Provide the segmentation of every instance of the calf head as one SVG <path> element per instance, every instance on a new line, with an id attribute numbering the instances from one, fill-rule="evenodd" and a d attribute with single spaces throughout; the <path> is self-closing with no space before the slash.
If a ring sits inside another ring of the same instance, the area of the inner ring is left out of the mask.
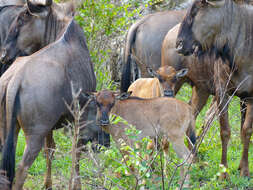
<path id="1" fill-rule="evenodd" d="M 97 119 L 97 124 L 102 126 L 106 126 L 110 124 L 109 116 L 112 109 L 118 99 L 121 100 L 126 99 L 129 97 L 131 93 L 124 93 L 120 95 L 117 95 L 117 93 L 107 90 L 103 90 L 99 92 L 93 94 L 93 96 L 89 96 L 89 98 L 94 98 L 96 102 L 97 110 L 97 114 L 96 121 Z"/>
<path id="2" fill-rule="evenodd" d="M 183 77 L 187 74 L 188 70 L 187 68 L 182 69 L 178 71 L 176 71 L 173 67 L 169 66 L 166 65 L 159 68 L 156 72 L 151 69 L 152 68 L 147 68 L 150 75 L 154 77 L 158 78 L 159 81 L 163 89 L 164 95 L 165 96 L 170 97 L 174 97 L 174 92 L 176 84 L 178 80 L 178 79 Z"/>

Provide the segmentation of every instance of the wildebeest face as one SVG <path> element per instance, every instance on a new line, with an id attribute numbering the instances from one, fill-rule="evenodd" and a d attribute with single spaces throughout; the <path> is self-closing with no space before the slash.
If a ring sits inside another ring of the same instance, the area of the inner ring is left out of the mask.
<path id="1" fill-rule="evenodd" d="M 152 76 L 157 77 L 163 90 L 164 94 L 164 96 L 170 97 L 174 97 L 174 93 L 176 85 L 176 84 L 180 78 L 184 77 L 187 74 L 188 70 L 187 68 L 176 71 L 173 67 L 169 66 L 165 65 L 167 66 L 160 67 L 156 72 L 149 68 L 148 71 Z"/>
<path id="2" fill-rule="evenodd" d="M 6 38 L 2 46 L 1 52 L 0 56 L 3 63 L 9 63 L 15 60 L 16 57 L 20 56 L 29 55 L 35 52 L 40 49 L 42 44 L 46 26 L 46 19 L 49 13 L 50 9 L 50 5 L 35 5 L 27 1 L 27 6 L 25 6 L 23 10 L 12 23 Z"/>
<path id="3" fill-rule="evenodd" d="M 98 92 L 96 95 L 96 101 L 98 110 L 97 111 L 97 123 L 102 126 L 105 126 L 110 124 L 109 118 L 110 112 L 115 103 L 115 96 L 113 92 L 106 90 L 105 90 Z"/>
<path id="4" fill-rule="evenodd" d="M 191 7 L 188 11 L 180 27 L 176 43 L 176 47 L 178 52 L 184 55 L 190 55 L 194 53 L 199 53 L 199 51 L 204 51 L 212 47 L 214 41 L 216 36 L 220 31 L 223 13 L 224 11 L 223 7 L 224 7 L 225 0 L 195 0 Z"/>

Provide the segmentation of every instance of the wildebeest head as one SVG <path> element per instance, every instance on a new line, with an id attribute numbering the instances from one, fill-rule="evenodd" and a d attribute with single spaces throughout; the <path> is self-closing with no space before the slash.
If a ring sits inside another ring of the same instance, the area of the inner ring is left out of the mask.
<path id="1" fill-rule="evenodd" d="M 165 96 L 170 97 L 174 97 L 174 94 L 176 83 L 178 80 L 178 79 L 183 77 L 187 74 L 188 70 L 187 68 L 182 69 L 178 71 L 175 70 L 175 68 L 166 65 L 159 68 L 156 72 L 154 71 L 150 68 L 149 67 L 147 68 L 150 75 L 154 77 L 158 78 L 159 81 L 163 89 L 164 95 Z"/>
<path id="2" fill-rule="evenodd" d="M 107 90 L 102 90 L 102 91 L 95 93 L 93 94 L 95 95 L 91 95 L 87 96 L 90 98 L 94 98 L 96 102 L 97 108 L 97 116 L 96 121 L 97 119 L 97 124 L 102 126 L 106 126 L 110 124 L 110 120 L 109 119 L 110 113 L 117 100 L 117 99 L 124 100 L 122 99 L 127 99 L 131 94 L 131 92 L 125 93 L 123 93 L 119 95 L 117 93 Z"/>
<path id="3" fill-rule="evenodd" d="M 216 39 L 216 35 L 220 33 L 221 27 L 223 20 L 225 9 L 224 11 L 225 0 L 195 0 L 190 8 L 187 13 L 180 27 L 176 43 L 176 47 L 178 52 L 184 55 L 190 55 L 194 53 L 200 53 L 200 51 L 204 51 L 212 47 L 215 39 Z"/>
<path id="4" fill-rule="evenodd" d="M 27 0 L 27 4 L 24 6 L 23 10 L 12 23 L 6 38 L 2 46 L 0 53 L 0 61 L 4 63 L 10 63 L 15 60 L 15 58 L 19 56 L 30 55 L 43 47 L 56 40 L 57 30 L 64 25 L 60 23 L 59 20 L 63 20 L 64 16 L 71 16 L 64 11 L 60 11 L 56 4 L 53 4 L 52 0 L 37 0 L 32 2 L 29 0 Z"/>

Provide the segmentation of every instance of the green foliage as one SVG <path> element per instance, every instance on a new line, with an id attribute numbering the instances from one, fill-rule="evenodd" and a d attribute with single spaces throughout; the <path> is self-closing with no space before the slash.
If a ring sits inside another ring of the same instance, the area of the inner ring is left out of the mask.
<path id="1" fill-rule="evenodd" d="M 124 36 L 125 32 L 132 20 L 131 18 L 138 13 L 138 9 L 130 10 L 132 6 L 132 2 L 127 2 L 125 3 L 120 1 L 116 3 L 110 0 L 85 0 L 81 9 L 76 17 L 76 19 L 79 23 L 84 29 L 87 39 L 87 43 L 89 48 L 93 63 L 95 63 L 95 69 L 97 80 L 97 90 L 101 90 L 103 88 L 116 89 L 115 83 L 111 79 L 110 67 L 114 66 L 109 64 L 112 58 L 113 52 L 117 51 L 117 41 L 122 39 L 116 39 L 120 36 Z"/>

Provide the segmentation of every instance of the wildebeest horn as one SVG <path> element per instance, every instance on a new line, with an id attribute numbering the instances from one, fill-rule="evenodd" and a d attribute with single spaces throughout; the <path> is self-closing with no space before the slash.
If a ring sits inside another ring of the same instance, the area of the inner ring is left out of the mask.
<path id="1" fill-rule="evenodd" d="M 205 0 L 206 2 L 207 3 L 213 6 L 218 7 L 223 6 L 225 4 L 225 0 Z"/>
<path id="2" fill-rule="evenodd" d="M 53 2 L 53 0 L 26 0 L 27 4 L 30 3 L 37 5 L 51 6 Z"/>

